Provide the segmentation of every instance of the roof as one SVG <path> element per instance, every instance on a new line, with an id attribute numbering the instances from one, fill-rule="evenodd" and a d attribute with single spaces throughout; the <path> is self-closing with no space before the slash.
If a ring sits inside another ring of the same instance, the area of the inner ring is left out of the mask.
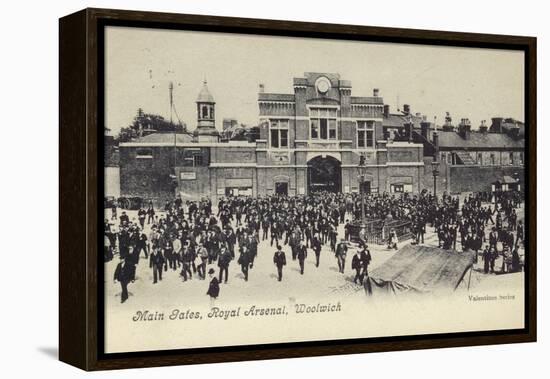
<path id="1" fill-rule="evenodd" d="M 352 105 L 353 104 L 383 104 L 383 98 L 381 97 L 356 97 L 352 96 L 350 100 Z"/>
<path id="2" fill-rule="evenodd" d="M 288 94 L 266 93 L 259 93 L 258 96 L 258 100 L 261 101 L 279 101 L 294 102 L 295 98 L 294 94 Z"/>
<path id="3" fill-rule="evenodd" d="M 132 143 L 142 143 L 146 144 L 153 143 L 174 143 L 174 133 L 154 133 L 146 136 L 131 140 Z M 187 134 L 180 133 L 176 133 L 176 143 L 185 143 L 192 142 L 193 137 Z"/>
<path id="4" fill-rule="evenodd" d="M 459 149 L 476 148 L 524 148 L 524 139 L 515 139 L 504 133 L 484 133 L 475 131 L 471 131 L 470 134 L 469 139 L 464 139 L 458 132 L 452 131 L 439 131 L 439 146 L 442 148 L 455 148 Z"/>
<path id="5" fill-rule="evenodd" d="M 472 267 L 475 252 L 469 250 L 462 253 L 452 250 L 446 250 L 435 247 L 406 245 L 402 249 L 380 266 L 370 273 L 369 281 L 364 284 L 369 295 L 378 290 L 394 293 L 411 291 L 415 292 L 430 293 L 444 291 L 451 292 L 455 290 L 462 280 L 468 269 Z"/>
<path id="6" fill-rule="evenodd" d="M 515 184 L 519 181 L 510 176 L 505 175 L 504 177 L 503 175 L 503 179 L 496 180 L 493 184 L 495 183 L 506 184 Z"/>
<path id="7" fill-rule="evenodd" d="M 199 102 L 203 102 L 214 103 L 214 99 L 209 90 L 207 86 L 207 82 L 206 79 L 203 83 L 203 86 L 198 96 L 196 101 Z"/>
<path id="8" fill-rule="evenodd" d="M 384 117 L 382 122 L 384 127 L 404 127 L 404 124 L 409 123 L 409 116 L 411 121 L 414 123 L 414 128 L 420 128 L 420 124 L 422 121 L 422 117 L 417 116 L 412 114 L 408 115 L 401 113 L 399 114 L 389 114 L 388 117 Z"/>
<path id="9" fill-rule="evenodd" d="M 512 120 L 514 121 L 506 120 L 502 123 L 502 127 L 503 131 L 509 132 L 515 129 L 519 130 L 518 131 L 518 136 L 522 138 L 524 138 L 525 134 L 525 125 L 523 122 Z"/>
<path id="10" fill-rule="evenodd" d="M 307 78 L 294 78 L 293 81 L 294 86 L 300 85 L 301 86 L 307 86 L 308 84 Z"/>

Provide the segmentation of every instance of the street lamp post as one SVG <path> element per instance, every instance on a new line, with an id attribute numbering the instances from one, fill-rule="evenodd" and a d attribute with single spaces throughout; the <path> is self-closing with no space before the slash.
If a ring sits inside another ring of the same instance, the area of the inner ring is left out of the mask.
<path id="1" fill-rule="evenodd" d="M 360 174 L 359 177 L 360 186 L 361 206 L 361 219 L 362 225 L 365 225 L 365 216 L 364 197 L 364 184 L 365 178 L 364 174 Z"/>
<path id="2" fill-rule="evenodd" d="M 361 221 L 359 235 L 360 239 L 366 239 L 366 227 L 365 204 L 365 196 L 364 185 L 366 176 L 365 173 L 366 167 L 365 156 L 361 154 L 360 161 L 358 167 L 359 174 L 358 178 L 360 187 L 359 187 L 361 199 Z"/>
<path id="3" fill-rule="evenodd" d="M 432 161 L 432 165 L 433 183 L 434 198 L 437 198 L 437 178 L 439 175 L 439 161 L 437 160 L 437 156 L 438 155 L 434 156 L 434 160 Z"/>
<path id="4" fill-rule="evenodd" d="M 438 201 L 437 200 L 437 178 L 439 175 L 439 138 L 437 129 L 437 125 L 436 121 L 437 119 L 434 115 L 434 121 L 433 144 L 435 149 L 434 153 L 434 157 L 432 163 L 432 171 L 434 182 L 433 190 L 434 192 L 434 200 Z"/>

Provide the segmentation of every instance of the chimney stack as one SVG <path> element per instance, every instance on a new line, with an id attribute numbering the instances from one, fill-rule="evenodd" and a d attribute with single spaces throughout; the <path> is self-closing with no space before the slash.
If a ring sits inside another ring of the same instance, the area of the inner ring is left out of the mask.
<path id="1" fill-rule="evenodd" d="M 383 116 L 386 118 L 390 117 L 389 116 L 390 110 L 390 106 L 387 104 L 385 104 L 383 110 Z"/>
<path id="2" fill-rule="evenodd" d="M 373 95 L 374 97 L 378 97 L 379 95 L 379 90 L 378 88 L 374 88 L 373 91 Z"/>
<path id="3" fill-rule="evenodd" d="M 424 118 L 421 123 L 421 133 L 422 137 L 428 140 L 428 135 L 430 124 L 431 123 L 427 122 L 425 118 Z"/>
<path id="4" fill-rule="evenodd" d="M 442 128 L 445 131 L 453 131 L 454 129 L 454 127 L 452 123 L 452 118 L 450 114 L 450 112 L 446 112 L 445 121 Z"/>
<path id="5" fill-rule="evenodd" d="M 486 124 L 486 120 L 482 120 L 481 123 L 481 125 L 479 127 L 479 131 L 484 134 L 486 134 L 488 130 L 488 128 Z"/>
<path id="6" fill-rule="evenodd" d="M 404 104 L 403 107 L 403 113 L 407 114 L 406 115 L 410 114 L 410 105 L 408 104 Z"/>
<path id="7" fill-rule="evenodd" d="M 502 133 L 502 125 L 503 121 L 504 121 L 502 117 L 495 117 L 493 118 L 492 119 L 492 124 L 490 128 L 490 131 L 494 133 Z"/>
<path id="8" fill-rule="evenodd" d="M 465 140 L 469 140 L 470 139 L 471 125 L 470 120 L 467 118 L 462 118 L 458 129 L 459 133 Z"/>
<path id="9" fill-rule="evenodd" d="M 265 89 L 265 87 L 263 83 L 260 83 L 259 86 L 259 93 L 264 93 Z"/>
<path id="10" fill-rule="evenodd" d="M 414 124 L 413 123 L 411 118 L 410 116 L 405 124 L 404 123 L 405 128 L 405 132 L 408 142 L 412 142 L 412 137 Z"/>

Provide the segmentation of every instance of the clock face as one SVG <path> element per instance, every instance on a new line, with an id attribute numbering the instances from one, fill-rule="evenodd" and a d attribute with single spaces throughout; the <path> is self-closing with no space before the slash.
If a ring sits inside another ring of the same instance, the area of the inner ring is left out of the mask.
<path id="1" fill-rule="evenodd" d="M 321 93 L 325 93 L 329 90 L 330 86 L 330 82 L 327 78 L 323 77 L 322 77 L 318 79 L 316 85 L 317 86 L 317 90 Z"/>

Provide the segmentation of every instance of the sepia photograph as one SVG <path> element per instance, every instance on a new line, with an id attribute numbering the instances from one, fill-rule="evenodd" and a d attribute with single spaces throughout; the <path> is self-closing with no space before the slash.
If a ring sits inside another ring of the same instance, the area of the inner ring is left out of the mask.
<path id="1" fill-rule="evenodd" d="M 117 353 L 472 332 L 516 330 L 525 328 L 527 246 L 526 242 L 526 153 L 525 52 L 520 50 L 179 30 L 109 26 L 104 30 L 104 118 L 97 123 L 103 125 L 104 225 L 102 264 L 104 353 Z"/>

